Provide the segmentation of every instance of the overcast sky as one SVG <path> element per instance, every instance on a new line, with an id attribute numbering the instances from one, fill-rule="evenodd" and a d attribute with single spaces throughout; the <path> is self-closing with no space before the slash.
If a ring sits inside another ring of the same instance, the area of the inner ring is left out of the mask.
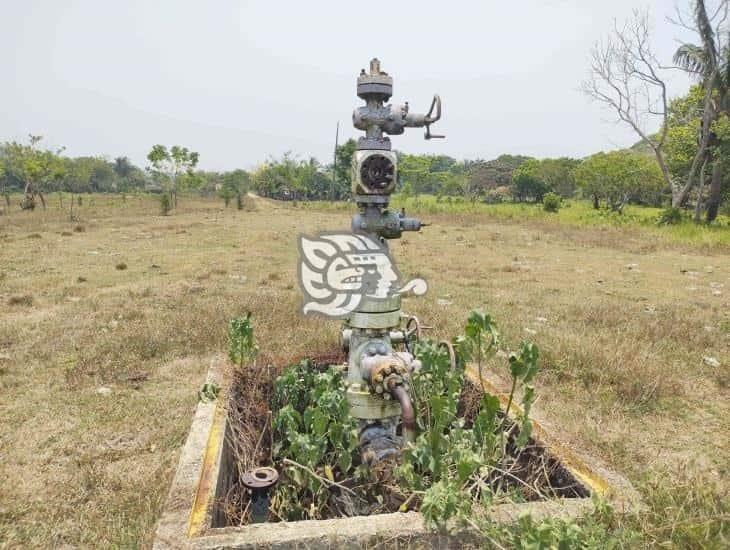
<path id="1" fill-rule="evenodd" d="M 395 147 L 406 152 L 443 153 L 459 158 L 492 158 L 502 153 L 581 157 L 600 150 L 628 146 L 637 140 L 630 131 L 611 122 L 611 115 L 579 93 L 579 83 L 587 75 L 588 53 L 593 41 L 609 32 L 615 17 L 623 21 L 639 3 L 635 0 L 465 1 L 330 2 L 320 1 L 148 0 L 144 1 L 60 0 L 0 0 L 0 141 L 24 138 L 29 132 L 45 135 L 48 146 L 66 145 L 68 155 L 127 156 L 144 167 L 146 153 L 154 143 L 185 145 L 200 152 L 203 169 L 250 168 L 267 157 L 288 151 L 330 162 L 337 120 L 341 123 L 340 140 L 360 134 L 351 125 L 351 110 L 362 103 L 355 95 L 355 78 L 373 55 L 381 58 L 382 68 L 394 77 L 394 102 L 410 101 L 411 110 L 427 110 L 433 92 L 442 95 L 445 113 L 435 132 L 447 134 L 447 140 L 424 141 L 419 128 L 393 138 Z M 668 64 L 679 40 L 688 37 L 664 19 L 674 10 L 675 0 L 657 0 L 650 3 L 656 52 Z M 689 81 L 676 72 L 670 82 L 673 96 L 685 92 Z"/>

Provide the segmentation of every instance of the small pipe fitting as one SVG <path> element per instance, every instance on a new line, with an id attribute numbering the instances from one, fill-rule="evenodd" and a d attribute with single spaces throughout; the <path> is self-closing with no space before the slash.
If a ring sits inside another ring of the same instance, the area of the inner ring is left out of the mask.
<path id="1" fill-rule="evenodd" d="M 275 485 L 278 480 L 279 474 L 274 468 L 268 467 L 258 467 L 243 474 L 241 478 L 242 483 L 251 491 L 251 523 L 262 523 L 267 521 L 269 510 L 269 491 Z"/>

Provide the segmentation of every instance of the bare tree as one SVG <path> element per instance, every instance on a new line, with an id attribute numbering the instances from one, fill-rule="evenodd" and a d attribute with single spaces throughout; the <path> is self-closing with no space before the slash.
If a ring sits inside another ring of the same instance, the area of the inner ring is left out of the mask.
<path id="1" fill-rule="evenodd" d="M 662 67 L 651 48 L 648 12 L 635 10 L 632 17 L 620 27 L 615 23 L 613 32 L 603 40 L 596 42 L 591 52 L 590 77 L 581 84 L 584 93 L 613 111 L 618 121 L 627 124 L 653 151 L 667 187 L 674 197 L 675 189 L 664 157 L 663 148 L 668 132 L 667 91 L 666 85 L 660 73 Z M 658 119 L 660 126 L 659 132 L 653 135 L 648 129 L 651 123 Z"/>

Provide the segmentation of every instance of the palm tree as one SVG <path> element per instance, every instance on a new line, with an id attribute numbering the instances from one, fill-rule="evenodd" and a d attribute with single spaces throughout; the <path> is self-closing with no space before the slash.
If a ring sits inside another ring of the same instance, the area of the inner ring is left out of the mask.
<path id="1" fill-rule="evenodd" d="M 701 164 L 700 179 L 695 220 L 699 222 L 702 191 L 707 163 L 712 161 L 712 176 L 707 206 L 707 223 L 716 219 L 721 198 L 722 174 L 721 158 L 716 153 L 713 157 L 711 148 L 716 145 L 714 136 L 711 130 L 712 124 L 722 112 L 727 114 L 730 101 L 730 34 L 723 46 L 719 37 L 719 24 L 717 32 L 711 22 L 720 15 L 720 24 L 726 19 L 728 10 L 727 0 L 723 0 L 714 15 L 709 17 L 703 0 L 696 0 L 694 14 L 696 29 L 702 42 L 701 46 L 687 43 L 680 46 L 673 56 L 675 64 L 697 77 L 700 81 L 705 92 L 705 96 L 699 147 L 693 162 L 685 185 L 675 200 L 673 206 L 677 207 L 684 203 L 693 184 L 696 173 Z"/>

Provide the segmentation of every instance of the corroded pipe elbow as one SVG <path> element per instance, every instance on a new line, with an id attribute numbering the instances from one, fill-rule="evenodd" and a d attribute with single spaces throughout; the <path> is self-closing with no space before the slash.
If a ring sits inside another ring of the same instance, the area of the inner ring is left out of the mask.
<path id="1" fill-rule="evenodd" d="M 403 437 L 406 442 L 415 442 L 415 414 L 409 393 L 402 384 L 390 384 L 389 389 L 390 393 L 399 403 L 401 407 L 401 414 L 403 430 Z"/>

